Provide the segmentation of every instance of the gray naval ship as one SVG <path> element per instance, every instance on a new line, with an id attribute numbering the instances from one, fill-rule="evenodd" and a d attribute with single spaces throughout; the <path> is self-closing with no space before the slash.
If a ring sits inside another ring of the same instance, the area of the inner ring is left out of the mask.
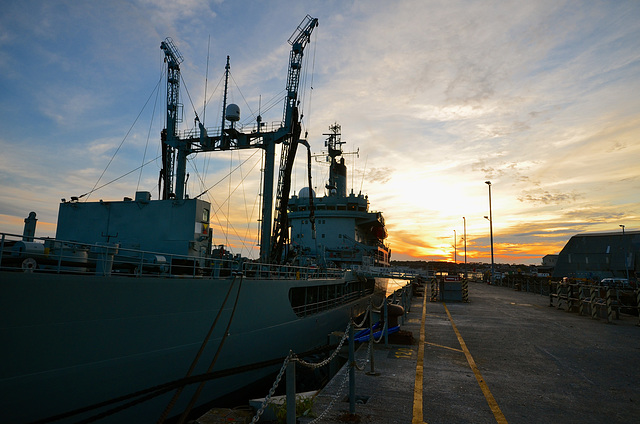
<path id="1" fill-rule="evenodd" d="M 11 423 L 42 422 L 160 422 L 183 411 L 242 388 L 277 371 L 290 350 L 301 355 L 327 345 L 331 332 L 344 330 L 351 316 L 364 312 L 375 289 L 375 280 L 342 268 L 294 266 L 285 262 L 289 249 L 287 213 L 292 160 L 301 141 L 297 105 L 302 56 L 318 20 L 307 15 L 292 35 L 283 121 L 267 132 L 259 116 L 254 127 L 246 130 L 236 125 L 240 115 L 237 105 L 224 105 L 228 127 L 223 119 L 221 131 L 208 130 L 196 119 L 198 130 L 178 132 L 180 68 L 182 57 L 170 38 L 162 42 L 167 74 L 166 128 L 162 132 L 162 162 L 160 198 L 156 200 L 146 190 L 117 201 L 84 202 L 76 196 L 60 204 L 56 237 L 44 239 L 35 236 L 36 218 L 34 212 L 26 220 L 24 235 L 0 235 L 0 339 L 3 345 L 0 355 L 0 421 Z M 260 260 L 242 259 L 212 245 L 211 204 L 198 197 L 190 198 L 185 192 L 186 159 L 193 153 L 253 148 L 265 150 Z M 274 188 L 276 145 L 280 143 L 282 152 L 277 184 Z M 356 208 L 365 205 L 360 197 L 354 197 Z M 293 202 L 300 210 L 303 200 Z"/>

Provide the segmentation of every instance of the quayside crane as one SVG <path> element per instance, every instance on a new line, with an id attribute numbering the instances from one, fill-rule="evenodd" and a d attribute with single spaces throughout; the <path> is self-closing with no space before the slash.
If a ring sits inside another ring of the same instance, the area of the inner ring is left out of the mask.
<path id="1" fill-rule="evenodd" d="M 224 124 L 219 134 L 210 136 L 202 123 L 197 119 L 199 130 L 181 133 L 177 131 L 182 106 L 179 102 L 180 64 L 183 59 L 170 37 L 161 43 L 161 48 L 164 52 L 167 66 L 167 106 L 166 127 L 162 132 L 162 169 L 160 173 L 162 199 L 185 199 L 186 159 L 191 153 L 257 148 L 265 149 L 265 156 L 263 187 L 263 206 L 260 239 L 260 259 L 264 262 L 280 262 L 282 255 L 283 247 L 288 239 L 287 204 L 291 181 L 291 172 L 298 144 L 305 141 L 300 139 L 301 129 L 298 107 L 298 95 L 304 50 L 310 40 L 312 32 L 319 22 L 308 14 L 298 26 L 288 41 L 291 46 L 286 92 L 282 122 L 278 128 L 266 131 L 259 115 L 256 120 L 257 125 L 248 132 L 243 132 L 232 125 L 226 129 Z M 274 193 L 275 153 L 277 144 L 282 144 L 276 199 L 276 212 L 274 217 Z M 226 119 L 232 122 L 239 120 L 239 107 L 230 103 L 223 112 Z M 227 57 L 226 75 L 228 79 L 229 61 Z"/>

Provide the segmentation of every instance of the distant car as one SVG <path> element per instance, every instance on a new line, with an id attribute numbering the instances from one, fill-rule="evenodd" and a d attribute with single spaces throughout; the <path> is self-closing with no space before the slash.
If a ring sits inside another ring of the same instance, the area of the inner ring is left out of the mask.
<path id="1" fill-rule="evenodd" d="M 604 287 L 617 288 L 630 288 L 629 280 L 625 278 L 605 278 L 601 280 L 600 285 Z"/>

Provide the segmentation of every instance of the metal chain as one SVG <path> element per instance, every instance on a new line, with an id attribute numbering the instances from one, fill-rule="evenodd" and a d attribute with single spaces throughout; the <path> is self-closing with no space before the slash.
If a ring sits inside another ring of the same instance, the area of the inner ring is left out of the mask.
<path id="1" fill-rule="evenodd" d="M 284 359 L 283 365 L 279 372 L 275 381 L 268 394 L 265 398 L 260 408 L 252 419 L 251 424 L 255 424 L 260 418 L 266 408 L 278 385 L 287 367 L 287 366 L 293 355 L 291 351 L 288 356 Z"/>
<path id="2" fill-rule="evenodd" d="M 368 307 L 367 305 L 367 310 L 365 311 L 363 315 L 364 317 L 361 323 L 359 324 L 355 324 L 354 322 L 355 328 L 361 328 L 364 324 L 366 320 L 368 317 L 368 312 L 369 312 L 371 307 L 371 303 L 369 303 Z"/>
<path id="3" fill-rule="evenodd" d="M 371 337 L 373 338 L 375 344 L 376 343 L 380 343 L 384 337 L 385 333 L 387 330 L 387 320 L 385 320 L 384 325 L 379 338 L 376 340 L 374 335 L 372 333 Z"/>
<path id="4" fill-rule="evenodd" d="M 383 298 L 379 306 L 375 306 L 374 304 L 374 309 L 381 309 L 383 307 L 386 300 L 384 297 Z"/>
<path id="5" fill-rule="evenodd" d="M 307 424 L 315 424 L 321 421 L 324 417 L 333 407 L 335 403 L 342 394 L 343 391 L 349 378 L 349 373 L 347 369 L 343 378 L 337 391 L 330 402 L 322 413 L 316 418 Z M 366 365 L 369 361 L 369 357 L 372 345 L 370 342 L 367 351 L 364 362 L 360 367 L 358 364 L 358 360 L 354 360 L 353 367 L 354 365 L 358 371 L 363 371 Z"/>
<path id="6" fill-rule="evenodd" d="M 335 403 L 342 394 L 343 391 L 349 378 L 349 372 L 347 371 L 336 393 L 333 397 L 326 409 L 316 418 L 307 424 L 315 424 L 321 421 L 324 417 L 333 407 Z"/>
<path id="7" fill-rule="evenodd" d="M 326 365 L 330 363 L 335 357 L 341 349 L 348 337 L 349 330 L 351 325 L 351 321 L 350 320 L 340 342 L 336 349 L 332 353 L 328 358 L 319 363 L 312 363 L 308 362 L 296 357 L 298 363 L 302 365 L 312 369 L 316 369 Z"/>
<path id="8" fill-rule="evenodd" d="M 370 355 L 372 347 L 372 337 L 370 337 L 370 342 L 369 340 L 367 351 L 363 360 L 362 361 L 361 365 L 358 364 L 358 360 L 354 358 L 354 366 L 355 366 L 357 370 L 362 371 L 364 370 L 367 364 L 370 360 Z"/>
<path id="9" fill-rule="evenodd" d="M 277 387 L 278 386 L 290 360 L 295 360 L 302 365 L 314 369 L 327 365 L 330 361 L 334 359 L 348 338 L 348 334 L 352 322 L 350 319 L 338 346 L 328 358 L 318 363 L 311 363 L 296 357 L 294 353 L 290 351 L 289 355 L 286 357 L 273 385 L 258 411 L 257 411 L 250 424 L 257 423 L 267 406 Z M 318 417 L 308 424 L 314 424 L 324 417 L 333 405 L 342 392 L 348 378 L 348 371 L 342 382 L 338 391 L 324 412 Z M 369 357 L 372 345 L 370 340 L 364 361 L 360 367 L 356 359 L 353 365 L 361 372 L 369 361 Z M 355 327 L 361 327 L 366 320 L 367 314 L 372 306 L 370 302 L 364 315 L 364 318 L 360 325 L 355 325 Z M 371 335 L 369 340 L 373 339 L 373 335 Z"/>

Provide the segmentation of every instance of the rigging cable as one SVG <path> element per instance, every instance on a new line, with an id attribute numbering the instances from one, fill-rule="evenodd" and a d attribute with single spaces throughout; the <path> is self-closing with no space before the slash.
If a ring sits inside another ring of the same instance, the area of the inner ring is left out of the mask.
<path id="1" fill-rule="evenodd" d="M 229 241 L 228 234 L 229 236 L 230 215 L 231 193 L 231 180 L 232 171 L 231 171 L 233 163 L 233 151 L 231 151 L 230 154 L 229 170 L 230 168 L 228 183 L 228 193 L 226 201 L 227 203 L 227 211 L 226 218 L 227 228 L 225 234 L 225 243 L 228 247 Z"/>
<path id="2" fill-rule="evenodd" d="M 190 93 L 186 84 L 186 82 L 182 76 L 182 74 L 180 74 L 180 77 L 182 81 L 182 83 L 185 89 L 188 98 L 194 113 L 197 118 L 198 116 L 198 115 L 194 104 L 190 95 Z"/>
<path id="3" fill-rule="evenodd" d="M 148 131 L 147 136 L 145 147 L 143 155 L 142 164 L 145 160 L 148 147 L 155 114 L 160 91 L 159 88 L 156 92 L 156 98 L 154 104 Z M 140 183 L 142 175 L 142 171 L 143 167 L 141 167 L 136 188 L 136 193 L 139 189 Z M 164 74 L 164 66 L 162 66 L 161 79 Z"/>
<path id="4" fill-rule="evenodd" d="M 232 73 L 230 71 L 230 75 L 232 80 L 236 87 L 236 88 L 240 94 L 246 105 L 249 110 L 251 117 L 254 119 L 257 117 L 251 108 L 243 94 L 235 80 Z"/>
<path id="5" fill-rule="evenodd" d="M 138 167 L 102 185 L 98 187 L 93 189 L 90 191 L 79 196 L 77 198 L 81 198 L 89 195 L 96 191 L 101 189 L 106 186 L 119 180 L 127 176 L 149 164 L 156 161 L 161 157 L 159 156 L 154 157 L 156 158 L 151 159 L 145 163 Z"/>
<path id="6" fill-rule="evenodd" d="M 221 211 L 224 204 L 220 205 L 208 193 L 208 191 L 224 181 L 227 178 L 232 174 L 228 174 L 223 177 L 215 184 L 194 198 L 198 198 L 206 194 L 210 202 L 217 208 L 213 211 L 213 215 L 218 220 L 218 224 L 221 228 L 223 225 L 219 218 L 219 214 L 225 215 Z M 245 247 L 250 254 L 251 248 L 247 247 L 244 241 L 247 237 L 247 235 L 243 238 L 231 223 L 231 228 L 240 241 L 242 239 L 243 250 Z M 246 175 L 243 175 L 241 180 L 233 191 L 231 191 L 231 196 L 249 175 L 254 168 L 259 164 L 257 160 Z M 232 171 L 233 173 L 240 168 L 258 153 L 258 150 L 255 150 L 254 153 L 245 160 Z M 192 165 L 203 186 L 204 184 L 202 177 L 193 163 Z M 227 202 L 230 200 L 230 196 L 224 201 Z M 224 218 L 228 220 L 228 216 L 224 216 Z M 228 239 L 228 236 L 224 237 Z M 253 211 L 251 215 L 253 216 Z M 254 209 L 255 211 L 255 204 Z"/>
<path id="7" fill-rule="evenodd" d="M 317 44 L 318 43 L 314 42 L 314 47 L 312 61 L 311 79 L 310 83 L 309 100 L 308 105 L 309 111 L 308 115 L 311 116 L 311 110 L 313 91 L 313 85 L 315 72 L 315 68 L 316 52 Z M 307 129 L 311 127 L 311 121 L 310 119 L 308 120 L 309 124 Z"/>
<path id="8" fill-rule="evenodd" d="M 366 169 L 368 158 L 368 153 L 365 157 L 365 164 L 364 166 L 362 179 L 360 189 L 360 193 L 362 192 L 362 188 L 363 186 L 364 180 L 366 173 Z"/>
<path id="9" fill-rule="evenodd" d="M 203 158 L 203 162 L 202 160 L 204 171 L 203 169 L 204 177 L 206 179 L 208 172 L 209 167 L 211 160 L 211 155 L 204 155 Z M 205 104 L 209 104 L 211 100 L 218 89 L 223 80 L 224 76 L 221 76 L 214 90 L 207 100 Z M 202 122 L 203 126 L 205 124 L 203 120 Z M 203 112 L 204 114 L 204 109 Z"/>
<path id="10" fill-rule="evenodd" d="M 105 168 L 93 187 L 90 191 L 79 196 L 78 199 L 87 196 L 85 200 L 86 202 L 92 193 L 109 184 L 131 173 L 130 172 L 108 183 L 96 188 L 100 181 L 104 175 L 117 154 L 133 129 L 138 120 L 145 109 L 151 98 L 160 85 L 165 72 L 163 72 L 161 76 L 153 90 L 150 94 L 142 108 L 132 124 L 116 150 Z"/>
<path id="11" fill-rule="evenodd" d="M 203 108 L 203 113 L 202 122 L 203 126 L 205 124 L 207 99 L 208 74 L 209 65 L 210 51 L 210 35 L 209 33 L 208 41 L 207 60 L 206 64 L 205 81 L 204 93 Z"/>

